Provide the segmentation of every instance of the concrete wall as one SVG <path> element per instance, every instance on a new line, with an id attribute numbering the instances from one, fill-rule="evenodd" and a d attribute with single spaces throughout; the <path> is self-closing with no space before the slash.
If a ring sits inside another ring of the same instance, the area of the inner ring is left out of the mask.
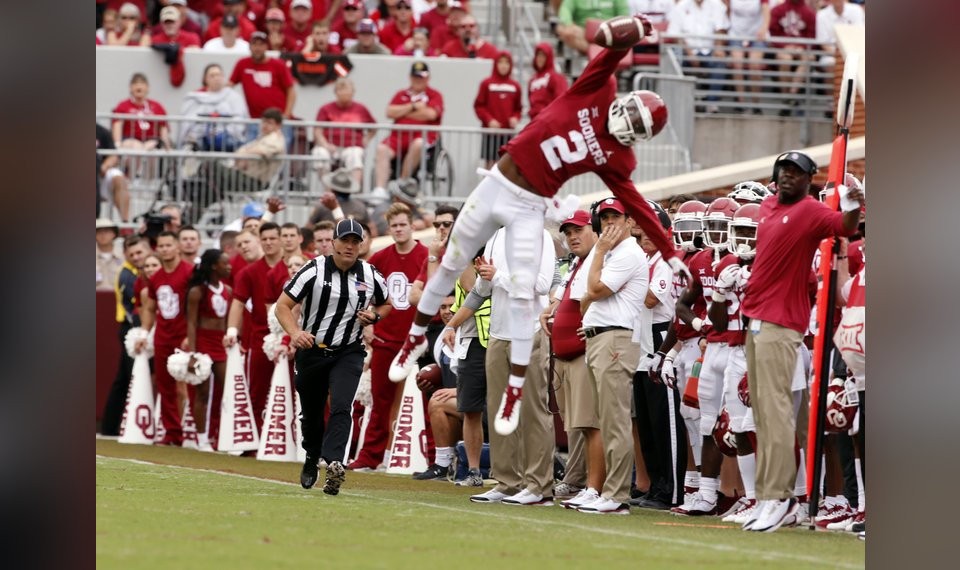
<path id="1" fill-rule="evenodd" d="M 692 162 L 702 168 L 725 165 L 778 153 L 791 149 L 797 149 L 831 142 L 835 133 L 835 124 L 831 122 L 810 123 L 810 139 L 808 145 L 801 142 L 803 123 L 794 119 L 786 120 L 775 117 L 733 117 L 698 117 L 696 121 L 694 143 L 691 155 Z"/>
<path id="2" fill-rule="evenodd" d="M 151 49 L 131 47 L 96 47 L 96 112 L 109 112 L 118 102 L 127 97 L 129 80 L 134 72 L 144 72 L 150 80 L 150 98 L 160 101 L 171 115 L 179 114 L 184 94 L 200 87 L 203 67 L 214 62 L 222 64 L 228 77 L 239 55 L 218 54 L 190 49 L 183 54 L 187 77 L 180 88 L 173 87 L 169 80 L 169 66 L 164 63 L 162 54 Z M 481 81 L 491 73 L 492 61 L 484 59 L 425 58 L 431 70 L 431 86 L 443 94 L 445 106 L 443 125 L 479 127 L 480 123 L 473 111 L 473 103 Z M 357 86 L 356 100 L 366 104 L 378 122 L 387 122 L 385 115 L 386 106 L 395 92 L 409 85 L 409 70 L 414 58 L 395 56 L 369 56 L 353 55 L 350 59 L 354 67 L 350 75 Z M 313 120 L 319 107 L 333 100 L 332 84 L 322 87 L 297 85 L 298 95 L 293 114 L 304 119 Z"/>

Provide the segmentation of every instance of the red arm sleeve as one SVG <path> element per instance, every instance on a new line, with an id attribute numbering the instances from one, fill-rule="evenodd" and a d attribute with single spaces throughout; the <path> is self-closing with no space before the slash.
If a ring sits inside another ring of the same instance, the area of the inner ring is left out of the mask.
<path id="1" fill-rule="evenodd" d="M 243 63 L 239 61 L 234 67 L 230 77 L 230 82 L 234 84 L 239 84 L 241 80 L 242 67 Z"/>

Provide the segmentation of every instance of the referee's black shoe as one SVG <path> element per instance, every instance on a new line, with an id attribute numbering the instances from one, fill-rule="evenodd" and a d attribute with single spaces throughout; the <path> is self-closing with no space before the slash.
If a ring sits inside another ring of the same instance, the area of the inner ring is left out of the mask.
<path id="1" fill-rule="evenodd" d="M 301 472 L 300 481 L 303 488 L 308 489 L 312 488 L 315 484 L 318 478 L 318 468 L 319 458 L 314 457 L 307 455 Z"/>

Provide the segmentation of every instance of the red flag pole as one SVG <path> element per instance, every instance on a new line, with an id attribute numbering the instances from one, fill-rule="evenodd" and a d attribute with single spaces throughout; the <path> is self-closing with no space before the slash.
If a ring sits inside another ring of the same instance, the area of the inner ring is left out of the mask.
<path id="1" fill-rule="evenodd" d="M 827 390 L 831 368 L 830 356 L 832 349 L 833 322 L 836 300 L 837 271 L 836 266 L 839 240 L 829 238 L 820 243 L 820 285 L 817 296 L 817 330 L 814 341 L 813 365 L 814 377 L 810 390 L 806 467 L 810 528 L 815 529 L 815 517 L 818 510 Z M 854 53 L 847 56 L 838 104 L 837 117 L 839 133 L 833 144 L 827 186 L 835 189 L 827 195 L 826 203 L 833 211 L 839 208 L 839 195 L 836 190 L 843 182 L 846 171 L 846 152 L 850 126 L 853 120 L 856 85 L 856 76 L 859 66 L 859 55 Z"/>

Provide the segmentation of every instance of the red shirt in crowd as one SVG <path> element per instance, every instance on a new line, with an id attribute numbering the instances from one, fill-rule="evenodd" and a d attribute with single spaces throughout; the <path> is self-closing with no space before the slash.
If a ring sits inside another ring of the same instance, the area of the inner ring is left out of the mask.
<path id="1" fill-rule="evenodd" d="M 372 124 L 377 122 L 366 106 L 353 100 L 347 107 L 342 107 L 335 101 L 321 106 L 316 117 L 316 121 Z M 323 135 L 331 144 L 342 148 L 346 147 L 363 146 L 363 129 L 348 129 L 337 127 L 324 128 Z"/>
<path id="2" fill-rule="evenodd" d="M 777 37 L 783 36 L 790 37 L 814 39 L 816 35 L 816 13 L 806 4 L 805 0 L 786 0 L 771 9 L 769 29 L 770 36 Z M 781 42 L 771 42 L 774 47 L 782 47 L 789 44 Z"/>
<path id="3" fill-rule="evenodd" d="M 244 257 L 239 252 L 230 259 L 231 270 L 231 274 L 225 281 L 232 287 L 236 277 L 248 264 Z"/>
<path id="4" fill-rule="evenodd" d="M 813 257 L 823 239 L 836 235 L 845 235 L 841 212 L 831 210 L 810 195 L 793 204 L 781 204 L 775 196 L 769 196 L 761 203 L 756 242 L 757 251 L 742 308 L 743 314 L 752 319 L 771 322 L 803 333 L 809 325 L 811 305 L 808 287 Z"/>
<path id="5" fill-rule="evenodd" d="M 390 313 L 375 325 L 374 335 L 388 342 L 403 342 L 416 313 L 416 307 L 410 304 L 409 293 L 419 269 L 428 256 L 428 248 L 418 242 L 407 254 L 399 254 L 395 245 L 383 249 L 372 255 L 368 261 L 383 275 L 388 289 L 390 301 L 393 307 Z"/>
<path id="6" fill-rule="evenodd" d="M 329 38 L 329 42 L 331 46 L 335 45 L 339 46 L 341 50 L 345 50 L 352 46 L 357 41 L 357 35 L 356 30 L 348 27 L 345 21 L 341 20 L 331 26 L 331 32 Z"/>
<path id="7" fill-rule="evenodd" d="M 285 39 L 285 45 L 292 51 L 298 52 L 302 51 L 312 33 L 312 25 L 308 22 L 302 30 L 298 30 L 293 26 L 293 22 L 288 21 L 285 26 L 283 32 Z"/>
<path id="8" fill-rule="evenodd" d="M 193 265 L 188 262 L 181 260 L 172 272 L 168 272 L 162 267 L 150 279 L 148 283 L 148 296 L 156 302 L 156 325 L 154 341 L 155 346 L 179 346 L 186 336 L 186 298 L 188 287 L 188 283 L 193 272 Z"/>
<path id="9" fill-rule="evenodd" d="M 246 57 L 237 61 L 230 78 L 231 84 L 242 84 L 251 118 L 260 118 L 267 108 L 276 107 L 282 111 L 286 108 L 287 90 L 295 84 L 291 73 L 284 61 L 274 58 L 269 58 L 260 63 L 255 62 L 252 57 Z"/>
<path id="10" fill-rule="evenodd" d="M 542 52 L 546 56 L 544 65 L 538 68 L 534 57 L 534 73 L 528 84 L 529 116 L 532 121 L 545 107 L 568 89 L 567 77 L 555 70 L 553 49 L 548 42 L 542 42 L 536 46 L 535 53 Z"/>
<path id="11" fill-rule="evenodd" d="M 406 40 L 412 38 L 413 34 L 414 24 L 412 21 L 408 33 L 401 32 L 397 26 L 395 21 L 390 21 L 379 31 L 379 41 L 392 52 L 401 47 Z"/>
<path id="12" fill-rule="evenodd" d="M 270 269 L 263 284 L 264 288 L 263 292 L 265 304 L 271 304 L 276 302 L 282 292 L 285 285 L 290 279 L 289 269 L 286 264 L 282 260 Z"/>
<path id="13" fill-rule="evenodd" d="M 181 48 L 194 47 L 201 47 L 201 43 L 199 35 L 193 32 L 187 31 L 182 29 L 178 31 L 177 35 L 172 37 L 168 36 L 164 33 L 161 26 L 159 33 L 154 32 L 151 37 L 151 44 L 178 43 Z"/>
<path id="14" fill-rule="evenodd" d="M 122 139 L 131 138 L 142 141 L 148 140 L 152 138 L 158 138 L 160 129 L 168 124 L 164 121 L 148 120 L 115 119 L 114 123 L 122 120 Z M 113 109 L 113 113 L 120 114 L 134 114 L 142 116 L 146 119 L 154 117 L 167 115 L 165 108 L 158 102 L 147 98 L 143 103 L 137 103 L 131 99 L 126 99 L 117 104 Z"/>
<path id="15" fill-rule="evenodd" d="M 257 30 L 256 25 L 246 17 L 238 17 L 239 31 L 239 36 L 248 42 L 252 33 Z M 204 41 L 208 41 L 213 38 L 219 37 L 222 35 L 220 30 L 222 19 L 222 17 L 216 19 L 211 22 L 207 29 Z"/>
<path id="16" fill-rule="evenodd" d="M 268 281 L 268 274 L 272 268 L 267 263 L 264 257 L 250 264 L 236 276 L 233 294 L 233 298 L 245 304 L 246 310 L 250 317 L 249 326 L 244 322 L 242 341 L 248 349 L 259 349 L 262 345 L 262 339 L 269 332 L 266 314 L 266 300 L 264 284 Z"/>
<path id="17" fill-rule="evenodd" d="M 402 125 L 441 125 L 444 105 L 442 94 L 428 86 L 423 93 L 414 93 L 409 89 L 404 89 L 397 92 L 390 101 L 389 105 L 406 105 L 416 100 L 424 103 L 428 106 L 437 110 L 438 114 L 437 118 L 431 122 L 412 118 L 405 116 L 395 120 L 395 124 Z M 399 137 L 402 146 L 406 147 L 412 138 L 419 137 L 420 133 L 413 131 L 394 131 L 393 135 Z M 427 144 L 433 144 L 438 136 L 438 132 L 427 132 Z"/>
<path id="18" fill-rule="evenodd" d="M 636 189 L 631 177 L 637 163 L 633 148 L 622 144 L 607 131 L 607 110 L 616 97 L 616 85 L 613 75 L 626 50 L 605 49 L 594 59 L 589 62 L 583 73 L 569 90 L 542 111 L 537 120 L 529 124 L 502 148 L 510 154 L 522 175 L 539 195 L 552 198 L 568 179 L 591 171 L 597 175 L 625 206 L 627 212 L 645 232 L 666 260 L 676 256 L 674 248 L 653 210 Z M 572 150 L 581 147 L 589 151 L 585 153 L 577 153 Z M 575 142 L 570 139 L 572 131 L 577 136 Z"/>
<path id="19" fill-rule="evenodd" d="M 478 58 L 495 59 L 500 51 L 492 44 L 482 40 L 478 40 L 477 44 L 472 45 L 469 51 L 458 36 L 457 38 L 446 42 L 443 46 L 441 53 L 447 57 L 466 58 L 474 57 Z"/>
<path id="20" fill-rule="evenodd" d="M 510 62 L 510 70 L 512 70 L 512 58 L 509 52 L 503 50 L 493 61 L 493 70 L 492 75 L 481 82 L 474 104 L 474 109 L 477 116 L 481 121 L 483 127 L 489 127 L 491 120 L 495 120 L 500 124 L 500 128 L 509 128 L 509 120 L 513 118 L 519 121 L 522 110 L 522 90 L 520 84 L 512 78 L 509 71 L 505 74 L 500 74 L 496 66 L 501 57 L 506 57 Z"/>

